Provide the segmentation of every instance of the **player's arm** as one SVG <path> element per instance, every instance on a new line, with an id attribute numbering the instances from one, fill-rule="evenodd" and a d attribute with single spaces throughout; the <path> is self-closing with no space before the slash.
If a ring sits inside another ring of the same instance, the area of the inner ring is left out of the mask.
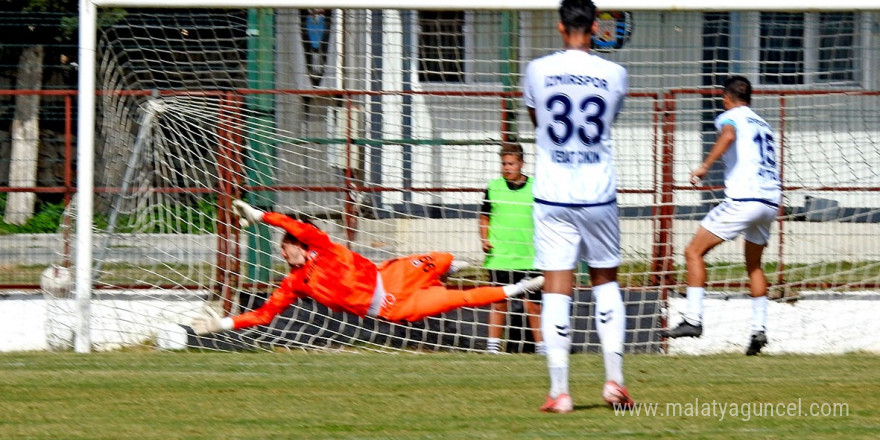
<path id="1" fill-rule="evenodd" d="M 488 238 L 489 222 L 489 216 L 482 214 L 479 217 L 479 231 L 481 239 L 481 246 L 483 251 L 487 253 L 491 251 L 493 247 Z"/>
<path id="2" fill-rule="evenodd" d="M 624 106 L 624 101 L 627 95 L 628 91 L 628 75 L 626 69 L 620 66 L 620 72 L 618 84 L 619 89 L 616 109 L 614 111 L 614 115 L 613 120 L 616 121 L 618 117 Z"/>
<path id="3" fill-rule="evenodd" d="M 733 143 L 736 139 L 736 134 L 735 127 L 729 123 L 722 126 L 722 127 L 714 145 L 701 165 L 690 173 L 690 181 L 693 185 L 697 185 L 703 177 L 707 175 L 711 165 L 719 159 Z"/>
<path id="4" fill-rule="evenodd" d="M 282 287 L 275 290 L 268 300 L 260 307 L 252 311 L 233 317 L 221 317 L 211 309 L 207 309 L 206 314 L 193 319 L 191 326 L 197 335 L 203 335 L 260 325 L 267 325 L 296 299 L 296 295 L 291 291 Z"/>
<path id="5" fill-rule="evenodd" d="M 297 238 L 301 242 L 310 246 L 324 246 L 330 243 L 329 236 L 312 225 L 301 222 L 291 218 L 283 214 L 272 212 L 264 212 L 251 206 L 247 203 L 241 200 L 234 200 L 232 204 L 234 212 L 240 216 L 239 224 L 243 227 L 247 227 L 251 224 L 262 222 L 273 226 L 280 227 Z"/>
<path id="6" fill-rule="evenodd" d="M 479 221 L 479 231 L 481 242 L 481 247 L 483 251 L 487 253 L 491 251 L 492 246 L 488 238 L 491 209 L 491 202 L 489 201 L 488 190 L 485 193 L 478 221 Z"/>
<path id="7" fill-rule="evenodd" d="M 263 222 L 270 225 L 283 228 L 287 232 L 293 235 L 300 241 L 308 246 L 326 247 L 331 241 L 328 235 L 313 225 L 304 223 L 296 220 L 284 214 L 268 212 L 263 217 Z"/>
<path id="8" fill-rule="evenodd" d="M 535 99 L 534 92 L 529 84 L 531 84 L 530 80 L 533 76 L 533 64 L 529 63 L 526 67 L 525 74 L 522 79 L 523 99 L 528 111 L 530 119 L 535 127 L 537 127 L 537 121 L 535 109 Z"/>
<path id="9" fill-rule="evenodd" d="M 256 309 L 231 318 L 233 325 L 233 329 L 237 329 L 261 325 L 268 325 L 274 318 L 288 307 L 296 300 L 297 296 L 293 292 L 283 286 L 274 290 L 272 294 L 262 306 Z"/>

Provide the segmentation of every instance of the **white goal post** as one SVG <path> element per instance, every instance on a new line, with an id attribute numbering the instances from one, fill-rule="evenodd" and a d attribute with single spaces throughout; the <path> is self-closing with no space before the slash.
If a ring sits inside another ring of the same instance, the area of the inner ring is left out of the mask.
<path id="1" fill-rule="evenodd" d="M 681 251 L 703 208 L 719 198 L 711 189 L 697 192 L 685 187 L 686 170 L 703 155 L 716 85 L 700 82 L 721 74 L 740 72 L 758 80 L 756 105 L 768 110 L 770 123 L 787 131 L 786 206 L 777 231 L 791 241 L 770 244 L 771 282 L 781 297 L 797 297 L 801 291 L 871 291 L 880 286 L 880 252 L 877 245 L 880 203 L 870 202 L 880 189 L 880 180 L 870 166 L 880 162 L 880 146 L 868 116 L 880 109 L 880 80 L 871 73 L 880 67 L 880 38 L 875 30 L 880 18 L 880 6 L 874 1 L 725 1 L 595 1 L 600 10 L 688 14 L 738 12 L 743 21 L 755 20 L 754 27 L 734 28 L 727 17 L 713 16 L 701 28 L 687 29 L 687 14 L 666 24 L 646 14 L 633 32 L 655 32 L 659 34 L 607 55 L 630 69 L 631 97 L 619 136 L 639 146 L 619 154 L 629 221 L 622 226 L 625 258 L 634 269 L 624 283 L 634 298 L 650 294 L 652 299 L 633 299 L 633 325 L 644 333 L 633 336 L 638 351 L 656 351 L 662 344 L 652 331 L 676 313 L 666 302 L 681 285 Z M 199 133 L 187 132 L 185 124 L 219 124 L 231 139 L 242 136 L 240 126 L 221 119 L 224 114 L 252 119 L 244 143 L 270 145 L 277 141 L 308 149 L 312 145 L 343 151 L 334 158 L 322 151 L 308 151 L 270 167 L 269 174 L 282 174 L 287 168 L 318 169 L 315 173 L 343 173 L 342 182 L 356 189 L 343 195 L 326 226 L 334 236 L 376 260 L 440 246 L 478 263 L 482 255 L 470 245 L 449 244 L 463 239 L 455 228 L 475 228 L 482 187 L 497 174 L 495 146 L 507 135 L 531 144 L 521 108 L 503 108 L 514 115 L 493 132 L 471 121 L 491 104 L 476 100 L 487 95 L 505 105 L 517 95 L 518 65 L 495 53 L 487 56 L 478 45 L 487 36 L 465 31 L 484 25 L 499 29 L 506 24 L 485 24 L 467 14 L 461 40 L 463 56 L 452 85 L 442 84 L 444 72 L 427 72 L 421 84 L 401 73 L 383 69 L 382 56 L 415 61 L 393 51 L 415 45 L 405 31 L 389 36 L 386 53 L 335 68 L 335 77 L 309 90 L 308 78 L 273 88 L 276 95 L 338 101 L 307 116 L 336 122 L 297 128 L 263 125 L 258 111 L 242 109 L 242 101 L 263 92 L 248 89 L 246 97 L 219 97 L 208 87 L 191 96 L 187 81 L 173 94 L 136 90 L 143 101 L 126 103 L 131 108 L 160 108 L 183 119 L 158 128 L 153 144 L 173 149 Z M 94 350 L 93 315 L 97 253 L 106 247 L 105 238 L 95 238 L 96 146 L 103 135 L 96 127 L 110 119 L 95 112 L 108 97 L 97 82 L 101 69 L 114 70 L 99 55 L 99 12 L 108 8 L 303 9 L 348 10 L 482 11 L 553 14 L 559 2 L 544 0 L 473 1 L 451 0 L 431 5 L 421 1 L 147 0 L 80 0 L 75 277 L 73 349 L 80 354 Z M 452 330 L 391 328 L 403 346 L 478 350 L 486 328 L 470 313 L 463 320 L 449 319 Z M 224 202 L 217 200 L 218 247 L 242 247 L 257 255 L 246 261 L 235 255 L 208 267 L 170 265 L 162 270 L 194 280 L 202 269 L 228 279 L 219 290 L 240 286 L 238 265 L 265 258 L 228 219 L 222 220 Z M 713 277 L 720 300 L 742 292 L 744 278 L 739 265 L 738 247 L 719 250 Z M 510 33 L 517 64 L 559 45 L 553 36 L 538 34 L 531 24 L 512 23 L 523 28 Z M 334 316 L 326 317 L 329 327 L 351 327 L 344 346 L 383 347 L 391 337 L 374 325 Z M 787 40 L 773 47 L 773 15 L 761 15 L 770 14 L 814 14 L 790 24 L 801 32 L 799 42 L 807 48 L 801 58 L 786 59 L 786 51 L 798 49 Z M 154 271 L 147 277 L 104 287 L 130 286 L 171 291 L 185 287 L 164 272 Z M 847 13 L 846 40 L 823 39 L 823 13 Z M 297 181 L 278 191 L 335 195 L 339 188 Z M 374 29 L 358 28 L 339 31 L 335 44 L 363 39 Z M 322 333 L 299 335 L 295 346 L 328 346 Z M 180 307 L 158 313 L 165 321 L 183 324 L 189 312 Z M 329 198 L 291 198 L 311 208 L 296 213 L 311 215 Z M 495 75 L 496 69 L 511 69 L 502 85 L 481 83 L 480 77 Z M 174 169 L 168 183 L 182 194 L 193 193 Z M 147 187 L 133 204 L 151 204 L 158 193 Z M 717 50 L 694 43 L 693 37 L 729 44 Z M 393 220 L 370 221 L 398 216 L 426 218 L 417 225 Z M 252 193 L 275 191 L 257 175 Z M 241 180 L 261 171 L 249 168 L 229 171 Z M 398 16 L 381 18 L 396 29 L 408 27 Z M 351 175 L 356 172 L 390 177 L 376 181 Z M 768 63 L 765 51 L 783 52 L 781 59 Z M 666 51 L 658 40 L 690 48 Z M 179 223 L 196 214 L 185 212 L 168 220 Z M 262 342 L 279 336 L 269 332 L 254 337 Z M 115 311 L 122 321 L 134 321 L 129 312 Z M 818 155 L 814 150 L 817 144 L 834 146 Z M 167 159 L 156 168 L 178 160 L 176 150 Z M 388 150 L 365 152 L 379 144 L 389 144 Z M 136 124 L 137 118 L 125 116 L 120 124 Z M 356 135 L 360 129 L 374 131 L 374 137 Z M 126 81 L 122 68 L 111 81 Z M 423 330 L 440 336 L 408 336 Z M 187 252 L 188 247 L 172 242 L 175 251 Z M 432 158 L 424 163 L 412 158 L 421 154 Z M 396 169 L 389 164 L 397 159 L 407 164 Z M 714 31 L 712 19 L 728 30 Z M 298 209 L 292 200 L 278 205 Z M 432 115 L 434 101 L 443 107 Z M 287 55 L 272 54 L 272 63 Z M 381 84 L 367 90 L 370 80 Z M 690 213 L 677 207 L 697 207 Z M 444 212 L 432 218 L 431 209 Z M 435 62 L 443 70 L 445 58 Z M 788 62 L 800 67 L 788 71 Z"/>

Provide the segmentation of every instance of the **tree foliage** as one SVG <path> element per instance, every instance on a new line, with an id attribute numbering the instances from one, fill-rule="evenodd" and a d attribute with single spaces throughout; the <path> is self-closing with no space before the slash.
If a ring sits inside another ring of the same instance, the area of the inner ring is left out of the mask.
<path id="1" fill-rule="evenodd" d="M 11 39 L 4 39 L 0 41 L 14 41 L 21 45 L 54 44 L 72 41 L 76 39 L 78 4 L 78 0 L 0 0 L 0 5 L 3 5 L 2 10 L 7 12 L 8 23 L 17 23 L 17 26 L 3 26 L 4 37 L 14 37 Z"/>

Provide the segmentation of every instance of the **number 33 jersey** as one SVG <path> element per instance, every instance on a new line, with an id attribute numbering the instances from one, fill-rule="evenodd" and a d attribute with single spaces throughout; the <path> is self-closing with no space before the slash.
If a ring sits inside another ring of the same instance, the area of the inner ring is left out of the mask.
<path id="1" fill-rule="evenodd" d="M 535 59 L 528 64 L 523 82 L 523 93 L 526 106 L 534 110 L 536 127 L 536 165 L 533 191 L 536 202 L 580 206 L 608 203 L 616 199 L 617 179 L 613 161 L 611 127 L 621 109 L 627 90 L 627 72 L 622 66 L 581 50 L 564 50 Z"/>
<path id="2" fill-rule="evenodd" d="M 749 200 L 754 199 L 776 204 L 781 203 L 781 188 L 776 161 L 776 143 L 773 131 L 768 123 L 747 106 L 738 106 L 724 112 L 715 119 L 715 127 L 720 132 L 725 125 L 731 125 L 735 130 L 735 140 L 722 155 L 724 166 L 725 196 L 735 200 Z"/>

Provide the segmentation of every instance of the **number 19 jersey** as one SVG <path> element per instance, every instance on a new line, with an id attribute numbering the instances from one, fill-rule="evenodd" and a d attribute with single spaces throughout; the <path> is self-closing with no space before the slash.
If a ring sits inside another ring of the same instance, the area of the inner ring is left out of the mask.
<path id="1" fill-rule="evenodd" d="M 611 127 L 621 109 L 627 90 L 627 72 L 622 66 L 581 50 L 563 50 L 531 61 L 527 66 L 523 82 L 524 103 L 535 111 L 537 153 L 533 193 L 537 203 L 546 203 L 567 206 L 586 206 L 610 203 L 616 199 L 617 176 L 613 161 Z"/>

